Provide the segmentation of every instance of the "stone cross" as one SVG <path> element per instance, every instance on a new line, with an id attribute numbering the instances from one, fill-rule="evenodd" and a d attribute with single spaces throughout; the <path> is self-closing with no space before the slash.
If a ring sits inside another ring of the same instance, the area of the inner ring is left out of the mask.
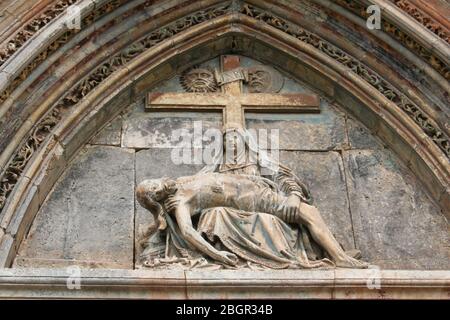
<path id="1" fill-rule="evenodd" d="M 221 88 L 221 92 L 211 92 L 201 93 L 197 92 L 183 93 L 149 93 L 148 100 L 146 107 L 146 111 L 167 111 L 171 110 L 188 111 L 222 111 L 224 127 L 232 126 L 245 128 L 244 111 L 271 113 L 316 113 L 321 111 L 319 107 L 320 101 L 318 95 L 292 93 L 286 94 L 264 93 L 242 93 L 242 80 L 240 68 L 240 61 L 238 56 L 231 55 L 221 56 L 221 62 L 222 74 L 218 75 Z"/>

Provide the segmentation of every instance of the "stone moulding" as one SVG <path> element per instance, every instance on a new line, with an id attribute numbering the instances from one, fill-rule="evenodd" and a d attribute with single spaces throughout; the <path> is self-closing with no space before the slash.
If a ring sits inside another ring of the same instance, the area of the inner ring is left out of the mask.
<path id="1" fill-rule="evenodd" d="M 245 5 L 241 12 L 246 15 L 265 22 L 270 25 L 294 37 L 315 47 L 334 59 L 350 68 L 355 74 L 359 75 L 384 95 L 386 98 L 395 103 L 417 123 L 424 131 L 439 147 L 450 159 L 450 141 L 440 129 L 411 101 L 376 73 L 368 68 L 362 63 L 356 59 L 310 32 L 301 28 L 296 28 L 281 18 L 250 5 Z"/>
<path id="2" fill-rule="evenodd" d="M 5 171 L 0 182 L 0 210 L 4 207 L 7 198 L 20 176 L 27 163 L 44 139 L 61 118 L 61 110 L 69 108 L 77 103 L 117 68 L 124 65 L 139 54 L 163 40 L 191 26 L 226 13 L 228 9 L 227 5 L 212 8 L 211 15 L 207 11 L 183 18 L 159 30 L 134 43 L 117 55 L 106 61 L 70 91 L 66 95 L 46 118 L 35 127 L 31 135 L 15 154 Z M 450 153 L 450 142 L 439 128 L 413 103 L 405 96 L 384 80 L 377 74 L 352 57 L 312 33 L 301 28 L 295 27 L 284 20 L 269 13 L 250 5 L 243 5 L 241 13 L 264 22 L 302 41 L 315 47 L 337 61 L 343 64 L 367 81 L 391 101 L 395 103 L 414 120 L 448 157 Z M 196 20 L 196 16 L 201 17 Z"/>
<path id="3" fill-rule="evenodd" d="M 46 116 L 33 130 L 31 135 L 20 148 L 13 157 L 5 171 L 0 182 L 0 213 L 4 206 L 7 198 L 11 192 L 28 162 L 33 154 L 61 119 L 61 113 L 76 104 L 106 78 L 110 76 L 114 71 L 123 66 L 144 51 L 182 31 L 192 26 L 227 13 L 229 8 L 229 4 L 225 4 L 201 11 L 185 17 L 151 33 L 128 47 L 99 66 L 89 75 L 81 81 L 60 100 L 51 113 Z"/>
<path id="4" fill-rule="evenodd" d="M 412 51 L 424 60 L 446 79 L 450 80 L 450 71 L 448 63 L 450 57 L 447 43 L 439 45 L 437 41 L 429 40 L 434 38 L 442 40 L 428 29 L 420 28 L 421 24 L 416 23 L 414 24 L 408 22 L 405 16 L 409 18 L 407 14 L 396 14 L 394 8 L 398 11 L 402 12 L 398 7 L 386 1 L 376 0 L 332 0 L 365 20 L 370 16 L 365 10 L 370 5 L 375 4 L 380 6 L 382 10 L 382 30 L 404 45 L 404 47 Z"/>
<path id="5" fill-rule="evenodd" d="M 240 29 L 235 26 L 230 30 L 218 28 L 222 26 L 227 26 L 231 21 L 238 22 L 239 15 L 219 17 L 214 26 L 197 25 L 189 37 L 192 41 L 187 41 L 181 34 L 176 36 L 172 44 L 164 43 L 149 50 L 129 63 L 126 68 L 118 69 L 110 78 L 98 85 L 98 90 L 94 91 L 77 106 L 79 112 L 71 113 L 70 118 L 64 118 L 53 133 L 52 137 L 58 139 L 61 143 L 45 142 L 44 148 L 40 150 L 37 159 L 51 159 L 55 157 L 52 148 L 62 148 L 62 160 L 54 160 L 62 165 L 42 164 L 37 161 L 23 173 L 29 180 L 23 180 L 19 186 L 19 190 L 25 190 L 30 182 L 38 189 L 39 202 L 42 202 L 52 185 L 56 180 L 64 166 L 89 137 L 105 122 L 118 111 L 106 106 L 107 100 L 119 95 L 123 96 L 115 104 L 115 108 L 119 108 L 124 105 L 126 100 L 131 98 L 131 89 L 126 89 L 133 80 L 139 81 L 149 71 L 151 76 L 155 67 L 163 63 L 172 56 L 176 56 L 189 49 L 178 46 L 184 42 L 184 46 L 195 46 L 195 36 L 200 34 L 208 37 L 213 34 L 220 36 L 231 32 L 235 33 L 239 31 L 243 34 L 250 35 L 253 30 L 244 28 Z M 9 265 L 20 243 L 21 237 L 17 232 L 19 228 L 13 221 L 20 221 L 20 217 L 15 216 L 26 211 L 27 206 L 34 201 L 29 199 L 29 203 L 22 200 L 22 204 L 16 202 L 7 208 L 5 215 L 12 223 L 8 225 L 7 232 L 4 236 L 1 251 L 3 255 L 5 265 Z M 278 43 L 276 39 L 270 34 L 282 32 L 271 30 L 267 27 L 252 36 L 263 39 L 265 35 L 269 40 L 265 39 L 264 43 Z M 34 211 L 27 212 L 27 216 L 23 218 L 25 225 L 21 226 L 20 235 L 26 234 L 27 225 L 29 226 L 38 208 L 34 207 Z M 56 168 L 51 177 L 52 181 L 43 182 L 39 176 L 48 174 L 47 167 Z M 344 77 L 334 79 L 344 85 L 349 82 L 345 70 L 341 67 Z M 303 53 L 294 50 L 291 54 L 299 59 L 306 59 Z M 252 26 L 250 18 L 241 18 L 243 24 Z M 11 198 L 20 201 L 20 195 L 25 193 L 20 191 Z M 297 42 L 298 45 L 304 49 L 308 47 Z M 354 86 L 354 93 L 362 91 Z M 289 44 L 285 44 L 284 50 L 288 50 Z M 164 57 L 160 56 L 161 51 L 165 53 Z M 314 53 L 313 49 L 309 48 L 310 53 Z M 390 115 L 383 116 L 388 120 Z M 89 107 L 93 105 L 97 106 L 93 109 Z M 367 103 L 373 103 L 371 98 Z M 326 73 L 333 74 L 332 70 Z M 154 68 L 149 70 L 151 64 Z M 153 81 L 158 80 L 153 76 Z M 166 73 L 171 71 L 164 69 Z M 359 85 L 364 86 L 362 81 Z M 4 239 L 9 239 L 7 243 Z"/>
<path id="6" fill-rule="evenodd" d="M 15 37 L 7 42 L 3 47 L 0 47 L 0 71 L 2 65 L 10 58 L 34 35 L 55 19 L 69 6 L 77 2 L 77 0 L 61 0 L 53 5 L 39 16 L 33 20 L 17 33 Z M 77 32 L 69 30 L 56 41 L 45 49 L 38 57 L 28 65 L 22 68 L 23 70 L 21 74 L 10 80 L 12 83 L 6 86 L 0 86 L 0 103 L 4 101 L 18 85 L 22 79 L 34 69 L 47 55 L 56 50 L 61 43 L 65 43 L 69 37 Z M 433 32 L 442 39 L 448 43 L 450 40 L 448 30 L 443 26 L 435 21 L 428 15 L 406 0 L 392 0 L 394 4 L 409 14 L 417 21 Z M 411 37 L 415 35 L 404 36 L 398 27 L 390 22 L 386 22 L 385 31 L 394 36 L 408 47 L 415 49 L 422 56 L 427 58 L 430 64 L 438 70 L 445 76 L 448 77 L 448 67 L 445 71 L 445 60 L 441 61 L 427 54 L 425 48 L 421 46 L 418 42 L 414 42 Z M 127 1 L 121 0 L 101 1 L 94 1 L 97 9 L 83 21 L 83 26 L 92 22 L 94 17 L 98 17 L 97 12 L 108 12 L 124 4 Z M 366 18 L 366 14 L 363 5 L 357 1 L 339 0 L 334 0 L 353 12 Z M 153 2 L 146 1 L 146 6 Z"/>
<path id="7" fill-rule="evenodd" d="M 418 68 L 434 82 L 440 86 L 444 92 L 450 91 L 450 85 L 440 73 L 430 65 L 423 62 L 423 59 L 412 51 L 407 49 L 403 44 L 385 32 L 371 32 L 371 36 L 384 43 L 388 46 L 394 49 L 394 51 L 400 53 L 405 59 Z M 363 30 L 367 29 L 366 20 L 363 20 L 360 16 L 355 14 L 351 11 L 340 5 L 334 0 L 315 0 L 315 2 L 330 10 L 330 11 L 334 16 L 338 14 L 347 19 Z"/>
<path id="8" fill-rule="evenodd" d="M 80 88 L 82 95 L 69 105 L 71 111 L 49 130 L 42 133 L 46 136 L 31 157 L 24 157 L 31 160 L 23 166 L 24 170 L 9 198 L 3 213 L 0 234 L 4 232 L 0 250 L 2 265 L 8 265 L 29 225 L 51 186 L 81 145 L 117 111 L 104 107 L 109 100 L 119 97 L 115 107 L 123 105 L 123 101 L 129 101 L 135 90 L 129 88 L 130 84 L 148 76 L 154 80 L 139 88 L 147 89 L 160 76 L 167 76 L 176 70 L 169 65 L 167 69 L 155 70 L 168 61 L 169 57 L 179 56 L 182 60 L 182 54 L 213 39 L 219 41 L 222 36 L 239 35 L 267 44 L 271 43 L 283 53 L 295 58 L 298 65 L 305 63 L 311 66 L 319 73 L 329 75 L 333 83 L 339 84 L 329 90 L 333 92 L 338 86 L 343 87 L 357 97 L 377 113 L 382 120 L 393 128 L 394 138 L 403 139 L 432 169 L 422 175 L 430 174 L 438 177 L 437 189 L 432 193 L 437 201 L 444 196 L 443 189 L 448 177 L 448 160 L 437 147 L 419 128 L 412 119 L 408 117 L 375 86 L 353 71 L 351 67 L 339 61 L 341 50 L 333 50 L 333 46 L 322 44 L 319 51 L 314 44 L 323 41 L 309 33 L 303 33 L 298 38 L 286 32 L 285 24 L 276 22 L 281 28 L 275 28 L 264 21 L 264 17 L 276 21 L 274 16 L 230 13 L 226 10 L 221 14 L 216 15 L 206 24 L 203 19 L 185 29 L 178 26 L 175 33 L 169 32 L 167 36 L 171 41 L 157 41 L 152 46 L 152 34 L 148 35 L 149 46 L 141 39 L 131 45 L 131 54 L 128 47 L 97 68 L 86 78 L 78 83 L 81 84 L 92 76 L 92 82 L 86 90 L 78 85 L 73 88 Z M 50 182 L 40 184 L 39 177 L 46 170 L 56 170 Z M 219 45 L 209 47 L 209 54 L 220 54 Z M 247 42 L 236 49 L 250 48 L 254 44 Z M 31 194 L 33 187 L 38 188 L 36 201 Z M 166 26 L 154 32 L 168 32 Z M 407 162 L 411 160 L 411 149 L 406 157 Z M 356 70 L 363 68 L 356 62 Z M 290 66 L 284 65 L 284 69 L 288 71 Z M 344 61 L 348 58 L 354 59 L 346 54 Z M 20 213 L 24 217 L 21 225 Z M 301 40 L 304 35 L 308 40 Z M 56 159 L 53 164 L 49 159 Z M 234 49 L 231 45 L 227 50 Z M 390 133 L 383 131 L 385 136 Z"/>
<path id="9" fill-rule="evenodd" d="M 68 30 L 62 34 L 59 38 L 46 47 L 38 56 L 35 52 L 36 58 L 28 64 L 22 64 L 21 68 L 22 72 L 15 71 L 10 68 L 2 74 L 2 67 L 0 64 L 0 103 L 4 102 L 24 79 L 41 63 L 53 52 L 58 49 L 61 45 L 65 43 L 77 32 L 73 30 Z M 110 12 L 124 4 L 126 0 L 85 0 L 78 3 L 82 10 L 83 14 L 92 11 L 83 20 L 82 24 L 83 28 L 91 23 L 104 13 Z M 351 11 L 364 15 L 363 5 L 357 1 L 339 0 L 334 1 L 344 6 Z M 68 3 L 55 4 L 56 12 L 62 8 L 67 7 L 70 2 L 65 1 Z M 155 2 L 153 1 L 146 1 L 143 5 L 144 8 Z M 25 61 L 27 60 L 16 56 L 15 60 Z M 45 24 L 39 28 L 45 29 L 46 24 L 49 24 L 48 18 Z M 31 47 L 25 50 L 29 52 L 37 48 Z M 0 108 L 0 115 L 4 114 L 4 108 Z M 61 25 L 64 27 L 64 23 Z M 41 41 L 44 43 L 47 41 Z"/>
<path id="10" fill-rule="evenodd" d="M 21 30 L 17 31 L 15 35 L 8 41 L 0 47 L 0 67 L 26 42 L 35 34 L 40 30 L 47 25 L 54 19 L 64 12 L 66 8 L 75 3 L 78 0 L 62 0 L 55 3 L 48 8 L 36 18 L 35 18 L 25 25 Z"/>
<path id="11" fill-rule="evenodd" d="M 150 12 L 157 15 L 155 23 L 159 20 L 166 20 L 172 18 L 172 22 L 176 13 L 186 11 L 181 7 L 173 14 L 167 13 L 167 6 L 160 6 L 154 9 L 150 5 L 155 3 L 155 1 L 136 0 L 125 5 L 117 10 L 112 10 L 121 2 L 126 0 L 118 0 L 110 2 L 104 0 L 102 1 L 97 1 L 96 5 L 100 7 L 92 12 L 83 20 L 88 25 L 88 21 L 95 20 L 105 12 L 115 11 L 103 18 L 100 24 L 95 23 L 88 28 L 91 30 L 84 30 L 78 34 L 85 36 L 85 31 L 89 31 L 88 36 L 98 37 L 97 33 L 104 29 L 105 24 L 107 28 L 114 26 L 116 19 L 122 22 L 121 18 L 116 15 L 118 11 L 128 18 L 136 11 L 148 16 Z M 86 39 L 78 37 L 76 41 L 63 46 L 64 47 L 57 51 L 57 59 L 54 55 L 48 56 L 44 63 L 46 70 L 39 67 L 25 81 L 21 77 L 19 80 L 25 82 L 16 89 L 10 98 L 0 105 L 0 118 L 4 122 L 0 121 L 0 127 L 7 128 L 7 120 L 3 120 L 2 117 L 6 118 L 12 114 L 12 107 L 16 104 L 16 100 L 23 96 L 31 87 L 40 85 L 35 83 L 40 80 L 40 77 L 47 76 L 52 76 L 52 67 L 56 65 L 65 65 L 67 59 L 61 58 L 61 51 L 64 51 L 62 55 L 72 51 L 79 55 L 75 48 L 80 46 L 79 41 L 83 41 Z M 55 102 L 49 100 L 44 103 L 38 103 L 39 106 L 29 111 L 31 120 L 25 121 L 20 129 L 15 131 L 14 141 L 5 147 L 5 141 L 0 141 L 2 153 L 0 156 L 0 168 L 5 169 L 6 162 L 10 161 L 12 154 L 20 147 L 18 144 L 20 140 L 24 139 L 29 130 L 31 130 L 31 126 L 35 126 L 38 119 L 41 119 L 48 110 Z M 85 76 L 90 70 L 80 72 L 80 67 L 75 70 L 73 68 L 71 72 L 78 72 L 83 75 L 78 77 L 77 81 L 83 81 L 80 78 Z M 56 42 L 61 41 L 70 41 L 69 32 L 65 32 Z M 91 64 L 92 60 L 97 61 L 99 57 L 95 57 L 97 59 L 83 60 L 83 67 L 90 66 L 90 68 L 95 68 Z M 70 85 L 65 87 L 64 91 L 70 90 L 73 84 L 69 81 Z M 2 75 L 0 71 L 0 84 L 8 80 L 2 78 Z M 38 43 L 46 43 L 45 38 L 40 38 Z M 215 4 L 219 0 L 209 0 L 210 4 Z M 202 2 L 191 6 L 201 7 Z M 100 4 L 104 2 L 107 4 L 100 6 Z M 64 76 L 67 76 L 67 68 L 66 70 Z M 133 47 L 128 50 L 133 52 Z M 98 55 L 102 58 L 102 53 Z M 51 97 L 55 94 L 52 92 Z M 111 50 L 111 46 L 107 49 Z M 28 51 L 32 51 L 30 47 Z M 121 39 L 122 44 L 124 39 Z M 91 47 L 95 46 L 91 44 Z"/>
<path id="12" fill-rule="evenodd" d="M 29 75 L 53 53 L 70 40 L 73 36 L 79 32 L 79 29 L 64 30 L 64 22 L 60 31 L 63 32 L 51 44 L 47 46 L 29 63 L 19 69 L 8 71 L 7 74 L 14 74 L 8 82 L 4 85 L 0 82 L 0 88 L 5 88 L 0 91 L 0 104 L 6 101 L 10 96 Z M 104 15 L 121 6 L 127 0 L 116 0 L 103 4 L 100 1 L 93 10 L 82 19 L 81 26 L 83 29 L 90 25 Z M 35 31 L 41 30 L 45 33 L 45 25 Z M 6 58 L 4 62 L 16 52 L 14 51 Z M 0 63 L 0 71 L 1 73 L 3 63 Z M 65 9 L 70 3 L 68 1 Z M 16 50 L 17 52 L 20 48 L 20 45 Z M 72 4 L 76 1 L 71 0 Z"/>
<path id="13" fill-rule="evenodd" d="M 0 3 L 0 14 L 2 18 L 0 22 L 0 43 L 5 44 L 14 38 L 19 32 L 24 31 L 24 27 L 34 20 L 51 7 L 55 2 L 51 0 L 27 1 L 24 3 L 19 1 L 5 0 Z M 1 44 L 0 47 L 4 47 Z"/>
<path id="14" fill-rule="evenodd" d="M 88 17 L 92 18 L 86 18 L 85 20 L 92 22 L 93 18 L 92 17 L 95 16 L 98 11 L 105 11 L 104 7 L 107 7 L 106 13 L 107 12 L 121 5 L 121 1 L 115 0 L 117 1 L 109 2 L 105 1 L 96 3 L 96 7 L 100 7 L 94 10 Z M 406 106 L 407 112 L 412 112 L 418 121 L 423 123 L 425 121 L 421 113 L 419 115 L 417 112 L 416 107 L 412 107 L 413 111 L 409 106 Z M 70 38 L 71 34 L 64 34 L 61 39 L 55 42 L 62 42 L 62 43 L 66 42 Z M 33 64 L 28 65 L 23 72 L 29 73 L 36 66 L 34 62 Z M 22 81 L 26 75 L 21 75 L 13 81 L 13 87 L 17 84 L 17 80 Z M 441 137 L 439 132 L 435 132 L 431 133 L 438 137 L 435 138 L 440 141 L 444 138 Z M 434 131 L 434 128 L 427 128 L 426 130 Z M 11 88 L 6 91 L 10 92 L 15 88 Z M 48 54 L 48 52 L 43 55 L 44 59 Z M 35 59 L 43 60 L 39 57 Z M 109 6 L 104 5 L 105 2 Z M 5 98 L 8 94 L 7 92 Z M 428 127 L 428 124 L 425 125 Z"/>
<path id="15" fill-rule="evenodd" d="M 65 299 L 98 298 L 112 299 L 123 298 L 158 299 L 310 299 L 450 299 L 450 274 L 445 271 L 378 270 L 374 269 L 364 270 L 341 269 L 331 270 L 238 271 L 217 271 L 213 272 L 191 271 L 165 271 L 104 269 L 102 270 L 80 269 L 79 290 L 73 287 L 79 283 L 74 281 L 67 269 L 0 269 L 0 298 L 61 298 Z"/>

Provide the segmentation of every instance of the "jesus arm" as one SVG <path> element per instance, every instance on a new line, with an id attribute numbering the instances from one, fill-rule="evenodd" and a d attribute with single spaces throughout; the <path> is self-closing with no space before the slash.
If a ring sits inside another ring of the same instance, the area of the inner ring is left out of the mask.
<path id="1" fill-rule="evenodd" d="M 295 196 L 299 198 L 303 202 L 310 204 L 312 203 L 312 199 L 309 191 L 306 185 L 302 183 L 292 170 L 280 164 L 278 171 L 273 177 L 274 182 L 277 183 L 281 190 L 286 194 L 290 196 Z"/>
<path id="2" fill-rule="evenodd" d="M 219 251 L 216 249 L 209 243 L 197 232 L 192 225 L 191 214 L 191 208 L 186 204 L 181 203 L 177 207 L 175 211 L 176 219 L 182 235 L 186 241 L 187 241 L 199 250 L 214 259 L 228 264 L 235 265 L 237 261 L 237 257 L 233 254 L 225 251 Z"/>

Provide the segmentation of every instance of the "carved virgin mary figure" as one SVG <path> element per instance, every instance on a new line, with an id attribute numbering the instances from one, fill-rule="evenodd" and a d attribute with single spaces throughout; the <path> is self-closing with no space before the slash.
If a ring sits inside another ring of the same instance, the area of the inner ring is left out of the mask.
<path id="1" fill-rule="evenodd" d="M 195 176 L 183 177 L 173 180 L 167 178 L 143 181 L 137 188 L 137 198 L 140 204 L 152 212 L 158 222 L 148 235 L 144 245 L 145 249 L 141 257 L 145 265 L 152 266 L 168 263 L 179 263 L 191 265 L 234 267 L 259 265 L 268 268 L 310 268 L 338 266 L 342 267 L 361 268 L 367 267 L 366 263 L 357 260 L 344 251 L 328 228 L 315 207 L 310 205 L 312 200 L 308 189 L 290 169 L 279 165 L 258 149 L 255 142 L 245 129 L 236 126 L 225 130 L 225 153 L 232 156 L 224 161 L 221 154 L 211 165 L 207 166 Z M 162 237 L 165 241 L 161 246 Z"/>

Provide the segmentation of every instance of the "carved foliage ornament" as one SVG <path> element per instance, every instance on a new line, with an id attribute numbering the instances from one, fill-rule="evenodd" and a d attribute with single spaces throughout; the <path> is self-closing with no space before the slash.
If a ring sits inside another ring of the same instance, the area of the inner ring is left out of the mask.
<path id="1" fill-rule="evenodd" d="M 450 159 L 450 144 L 448 139 L 438 127 L 432 123 L 426 115 L 405 96 L 400 93 L 378 75 L 344 52 L 306 30 L 292 26 L 282 19 L 249 5 L 244 5 L 240 12 L 248 16 L 264 22 L 296 38 L 313 46 L 337 61 L 345 65 L 368 82 L 390 100 L 395 103 L 413 119 Z M 101 82 L 116 70 L 149 48 L 174 35 L 194 25 L 225 14 L 231 9 L 228 4 L 207 9 L 185 17 L 167 26 L 153 32 L 146 37 L 134 43 L 105 62 L 70 91 L 55 107 L 53 113 L 37 125 L 41 137 L 40 141 L 44 140 L 58 121 L 51 121 L 55 114 L 60 118 L 63 111 L 76 104 Z M 0 211 L 27 162 L 30 157 L 27 151 L 22 147 L 13 157 L 5 172 L 11 172 L 8 179 L 6 173 L 0 179 Z M 42 143 L 38 141 L 31 143 L 34 137 L 29 137 L 24 145 L 30 145 L 31 155 Z M 20 166 L 16 166 L 14 162 L 20 162 L 24 159 Z"/>
<path id="2" fill-rule="evenodd" d="M 69 6 L 77 1 L 75 0 L 64 0 L 56 3 L 37 18 L 28 24 L 0 49 L 0 66 L 20 48 L 25 42 L 57 16 Z M 76 31 L 70 29 L 50 45 L 27 66 L 23 70 L 0 95 L 0 103 L 6 100 L 11 94 L 30 73 L 52 53 L 69 40 Z M 408 47 L 414 50 L 425 59 L 437 70 L 445 77 L 449 80 L 450 72 L 444 62 L 430 53 L 410 37 L 401 31 L 394 25 L 390 22 L 384 21 L 383 26 L 384 30 L 392 35 Z M 423 13 L 406 0 L 392 0 L 397 6 L 405 11 L 430 30 L 449 43 L 450 43 L 449 32 L 427 15 Z M 103 15 L 112 11 L 123 4 L 127 0 L 115 0 L 107 3 L 93 12 L 83 20 L 83 25 L 89 25 Z M 344 0 L 335 0 L 335 1 L 363 18 L 367 18 L 367 13 L 364 6 L 356 1 Z M 143 6 L 148 6 L 154 2 L 148 1 Z"/>
<path id="3" fill-rule="evenodd" d="M 263 93 L 261 92 L 274 93 L 279 92 L 283 86 L 284 82 L 284 77 L 277 71 L 270 67 L 262 65 L 257 65 L 249 68 L 248 71 L 248 88 L 249 92 L 254 93 Z"/>
<path id="4" fill-rule="evenodd" d="M 53 53 L 59 49 L 63 45 L 67 43 L 80 30 L 72 29 L 65 32 L 57 39 L 53 42 L 42 52 L 27 65 L 16 78 L 14 78 L 6 89 L 0 93 L 0 103 L 3 103 L 22 82 L 43 62 Z M 101 17 L 112 11 L 122 5 L 127 0 L 116 0 L 107 3 L 92 12 L 82 20 L 82 28 L 84 28 L 97 20 Z M 5 58 L 5 62 L 9 57 L 10 55 Z M 0 67 L 3 62 L 0 61 Z M 1 57 L 1 50 L 0 55 Z"/>
<path id="5" fill-rule="evenodd" d="M 432 121 L 428 116 L 424 113 L 411 101 L 376 73 L 368 68 L 359 61 L 344 52 L 340 49 L 318 37 L 318 36 L 301 28 L 290 24 L 284 20 L 269 13 L 249 5 L 243 5 L 242 13 L 259 20 L 263 21 L 272 26 L 304 42 L 313 46 L 330 57 L 349 68 L 356 74 L 361 77 L 370 84 L 387 98 L 398 106 L 411 118 L 415 121 L 443 152 L 450 158 L 450 142 L 448 138 Z"/>
<path id="6" fill-rule="evenodd" d="M 11 192 L 21 175 L 25 167 L 29 160 L 61 118 L 60 109 L 54 109 L 49 116 L 36 127 L 33 130 L 31 135 L 26 142 L 22 145 L 17 154 L 16 153 L 0 180 L 0 213 L 8 196 Z"/>
<path id="7" fill-rule="evenodd" d="M 450 81 L 450 70 L 447 64 L 424 47 L 407 34 L 401 30 L 394 24 L 382 18 L 382 29 L 405 46 L 406 47 L 412 50 L 421 57 L 446 79 Z M 351 11 L 365 20 L 370 16 L 366 11 L 367 6 L 356 0 L 333 0 L 335 2 Z"/>
<path id="8" fill-rule="evenodd" d="M 429 30 L 438 36 L 443 40 L 450 44 L 450 34 L 448 29 L 443 26 L 443 25 L 436 21 L 430 16 L 422 11 L 413 4 L 406 0 L 391 0 L 395 5 L 407 13 L 417 21 Z"/>
<path id="9" fill-rule="evenodd" d="M 29 23 L 21 30 L 10 40 L 6 44 L 0 48 L 0 66 L 21 47 L 28 40 L 36 33 L 64 11 L 68 7 L 73 4 L 77 2 L 77 0 L 63 0 L 57 2 L 44 12 L 38 17 L 34 19 Z"/>

